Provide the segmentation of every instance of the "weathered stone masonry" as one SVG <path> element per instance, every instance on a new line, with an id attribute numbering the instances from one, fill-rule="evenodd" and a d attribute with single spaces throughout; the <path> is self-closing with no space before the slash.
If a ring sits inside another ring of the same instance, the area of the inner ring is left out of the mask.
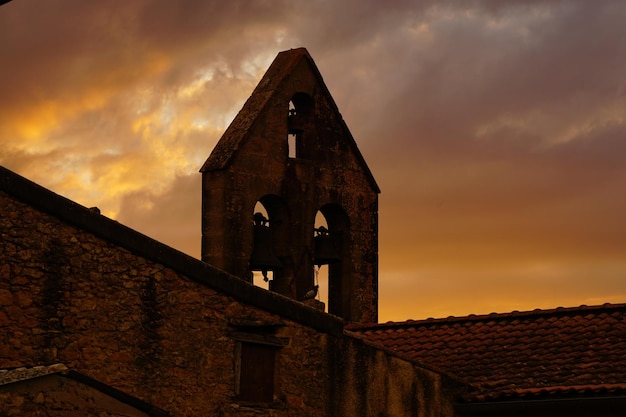
<path id="1" fill-rule="evenodd" d="M 279 316 L 250 306 L 198 283 L 165 266 L 146 259 L 91 234 L 41 213 L 3 194 L 0 199 L 2 235 L 0 294 L 0 324 L 5 329 L 0 346 L 0 368 L 5 368 L 62 362 L 69 367 L 169 410 L 202 415 L 233 399 L 234 381 L 233 353 L 236 341 L 227 336 L 234 329 L 228 324 L 237 319 L 285 323 L 278 331 L 278 336 L 289 338 L 289 344 L 283 348 L 280 366 L 297 372 L 279 372 L 281 401 L 288 402 L 297 397 L 300 409 L 327 402 L 324 379 L 314 375 L 324 371 L 327 334 L 286 320 Z M 298 389 L 297 379 L 310 372 L 309 385 Z M 244 283 L 249 292 L 264 291 Z M 290 359 L 307 358 L 290 364 Z"/>
<path id="2" fill-rule="evenodd" d="M 248 262 L 253 248 L 252 219 L 256 203 L 260 202 L 268 212 L 273 237 L 272 248 L 282 265 L 274 273 L 270 289 L 291 298 L 300 299 L 314 286 L 314 256 L 313 231 L 318 210 L 327 221 L 340 261 L 327 266 L 329 274 L 328 311 L 350 322 L 376 322 L 378 317 L 378 195 L 380 191 L 316 66 L 306 49 L 299 48 L 280 53 L 224 134 L 201 169 L 203 177 L 202 200 L 202 260 L 244 279 L 251 278 Z M 290 147 L 296 148 L 291 156 Z"/>
<path id="3" fill-rule="evenodd" d="M 432 409 L 448 410 L 436 415 L 451 415 L 449 398 L 430 388 L 449 384 L 436 373 L 417 368 L 410 363 L 343 333 L 341 320 L 228 275 L 48 191 L 4 169 L 0 171 L 0 369 L 58 363 L 168 411 L 173 416 L 237 415 L 310 416 L 375 415 L 365 410 L 406 409 L 400 415 L 429 415 Z M 232 336 L 238 322 L 279 323 L 275 336 L 289 340 L 277 355 L 275 403 L 272 407 L 250 407 L 235 400 L 236 341 Z M 397 364 L 399 372 L 387 372 L 380 362 Z M 419 398 L 412 408 L 405 409 L 403 398 Z M 367 396 L 373 392 L 388 392 L 394 395 L 379 397 Z M 355 369 L 364 357 L 368 358 L 364 369 Z"/>

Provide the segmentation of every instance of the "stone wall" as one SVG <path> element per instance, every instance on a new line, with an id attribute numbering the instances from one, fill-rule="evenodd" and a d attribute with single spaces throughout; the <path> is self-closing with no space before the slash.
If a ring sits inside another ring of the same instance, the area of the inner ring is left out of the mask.
<path id="1" fill-rule="evenodd" d="M 355 416 L 451 416 L 451 381 L 434 372 L 427 371 L 343 331 L 342 320 L 278 294 L 261 289 L 159 243 L 0 168 L 0 369 L 62 363 L 72 370 L 168 412 L 173 416 Z M 275 343 L 277 347 L 273 402 L 266 404 L 247 404 L 235 398 L 239 343 L 245 341 Z"/>
<path id="2" fill-rule="evenodd" d="M 234 331 L 233 322 L 278 323 L 275 337 L 289 340 L 277 356 L 276 408 L 267 410 L 267 415 L 283 416 L 287 413 L 309 416 L 326 415 L 320 404 L 328 404 L 327 373 L 327 334 L 259 308 L 253 307 L 193 280 L 163 265 L 140 256 L 0 193 L 0 368 L 59 363 L 177 415 L 214 415 L 220 410 L 246 416 L 246 407 L 240 407 L 233 399 L 236 340 L 228 336 Z M 268 292 L 254 286 L 249 291 Z"/>
<path id="3" fill-rule="evenodd" d="M 458 382 L 451 378 L 430 370 L 418 367 L 394 354 L 371 344 L 361 337 L 348 332 L 345 337 L 337 341 L 338 345 L 334 350 L 338 354 L 331 362 L 331 389 L 334 407 L 330 415 L 353 416 L 377 416 L 450 417 L 454 416 L 453 399 L 462 387 Z"/>

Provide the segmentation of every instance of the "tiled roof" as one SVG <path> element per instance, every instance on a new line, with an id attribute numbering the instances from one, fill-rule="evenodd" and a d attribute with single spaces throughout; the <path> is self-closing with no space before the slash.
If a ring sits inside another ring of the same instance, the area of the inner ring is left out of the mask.
<path id="1" fill-rule="evenodd" d="M 607 304 L 600 306 L 585 306 L 500 314 L 479 315 L 364 325 L 349 325 L 347 329 L 417 362 L 457 376 L 481 390 L 475 399 L 482 400 L 507 397 L 561 396 L 626 392 L 626 304 Z"/>
<path id="2" fill-rule="evenodd" d="M 0 386 L 6 385 L 56 374 L 68 378 L 95 389 L 106 395 L 146 413 L 148 416 L 161 417 L 170 417 L 169 413 L 140 399 L 127 394 L 115 388 L 93 379 L 85 375 L 69 369 L 62 363 L 48 365 L 42 365 L 31 367 L 22 367 L 11 369 L 0 369 Z"/>

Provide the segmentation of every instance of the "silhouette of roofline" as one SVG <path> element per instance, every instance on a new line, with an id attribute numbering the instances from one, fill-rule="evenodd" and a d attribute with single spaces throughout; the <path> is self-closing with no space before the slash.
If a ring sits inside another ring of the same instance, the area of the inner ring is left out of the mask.
<path id="1" fill-rule="evenodd" d="M 0 165 L 0 190 L 41 211 L 49 214 L 67 223 L 126 249 L 135 254 L 163 265 L 201 284 L 217 290 L 248 304 L 282 316 L 289 319 L 333 335 L 342 335 L 344 323 L 341 318 L 328 314 L 279 294 L 266 290 L 225 272 L 180 251 L 164 244 L 99 213 L 99 210 L 92 210 L 53 192 L 23 177 Z"/>
<path id="2" fill-rule="evenodd" d="M 89 377 L 79 372 L 69 369 L 62 362 L 50 365 L 42 365 L 31 367 L 24 367 L 9 369 L 0 369 L 0 386 L 12 384 L 34 379 L 47 377 L 55 375 L 71 379 L 95 389 L 123 403 L 154 417 L 168 417 L 171 415 L 166 411 L 153 405 L 104 383 Z"/>
<path id="3" fill-rule="evenodd" d="M 306 49 L 302 47 L 280 52 L 274 60 L 252 93 L 226 130 L 208 158 L 201 168 L 200 172 L 226 169 L 247 137 L 249 131 L 257 120 L 263 108 L 277 92 L 278 88 L 302 59 L 306 60 L 317 79 L 319 85 L 332 106 L 332 110 L 340 116 L 341 123 L 352 150 L 375 192 L 380 194 L 380 189 L 356 144 L 356 143 L 325 83 L 321 74 L 314 61 Z"/>
<path id="4" fill-rule="evenodd" d="M 427 325 L 434 325 L 451 324 L 463 322 L 474 322 L 515 319 L 543 316 L 557 317 L 563 315 L 569 315 L 579 313 L 588 313 L 603 312 L 615 310 L 626 310 L 626 303 L 604 303 L 606 304 L 592 306 L 582 305 L 575 307 L 559 307 L 551 309 L 537 309 L 525 311 L 514 311 L 506 313 L 492 313 L 480 315 L 471 314 L 466 316 L 451 316 L 444 318 L 430 318 L 417 320 L 395 321 L 391 321 L 383 323 L 365 323 L 361 324 L 357 323 L 347 324 L 346 329 L 354 331 L 389 329 Z"/>

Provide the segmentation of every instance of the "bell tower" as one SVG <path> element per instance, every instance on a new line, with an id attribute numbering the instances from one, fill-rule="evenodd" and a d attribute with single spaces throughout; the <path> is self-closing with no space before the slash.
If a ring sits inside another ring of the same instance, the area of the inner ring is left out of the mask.
<path id="1" fill-rule="evenodd" d="M 377 322 L 378 280 L 378 195 L 380 191 L 316 66 L 305 48 L 280 52 L 260 82 L 226 131 L 201 169 L 202 175 L 202 260 L 250 282 L 253 269 L 267 275 L 271 271 L 270 290 L 298 300 L 306 299 L 315 288 L 314 269 L 315 264 L 328 267 L 329 294 L 327 311 L 350 322 Z M 315 225 L 317 213 L 322 213 L 327 225 L 322 228 Z M 259 203 L 266 213 L 255 210 Z"/>

